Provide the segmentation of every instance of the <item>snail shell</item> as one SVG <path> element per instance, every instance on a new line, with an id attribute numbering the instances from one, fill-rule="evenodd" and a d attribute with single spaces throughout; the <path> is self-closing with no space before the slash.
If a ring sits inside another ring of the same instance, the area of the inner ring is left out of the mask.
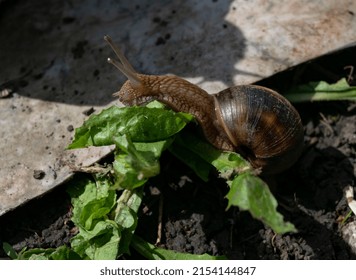
<path id="1" fill-rule="evenodd" d="M 120 70 L 128 79 L 119 91 L 115 94 L 123 104 L 131 106 L 146 103 L 152 100 L 158 100 L 175 110 L 192 114 L 200 124 L 207 140 L 218 149 L 238 152 L 249 161 L 254 168 L 259 169 L 265 174 L 273 174 L 278 173 L 292 166 L 300 156 L 303 146 L 303 128 L 299 114 L 287 99 L 271 89 L 253 85 L 236 86 L 224 90 L 216 94 L 212 95 L 195 85 L 177 76 L 159 76 L 138 74 L 133 68 L 119 49 L 112 41 L 110 37 L 106 36 L 104 38 L 109 44 L 117 55 L 120 62 L 109 58 L 108 61 Z"/>
<path id="2" fill-rule="evenodd" d="M 262 169 L 265 174 L 270 173 L 278 173 L 288 168 L 293 165 L 300 155 L 303 147 L 303 127 L 298 113 L 288 100 L 273 90 L 259 86 L 251 85 L 237 86 L 226 89 L 214 95 L 216 112 L 219 121 L 229 139 L 240 154 L 249 160 L 253 167 Z"/>

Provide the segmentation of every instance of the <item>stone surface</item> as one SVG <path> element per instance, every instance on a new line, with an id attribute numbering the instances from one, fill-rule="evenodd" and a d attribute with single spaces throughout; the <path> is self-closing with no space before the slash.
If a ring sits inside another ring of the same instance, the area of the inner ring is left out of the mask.
<path id="1" fill-rule="evenodd" d="M 240 0 L 192 1 L 165 0 L 153 1 L 126 0 L 122 1 L 98 1 L 84 0 L 71 2 L 65 1 L 2 1 L 0 3 L 0 156 L 0 215 L 31 199 L 48 191 L 69 178 L 72 173 L 61 159 L 69 157 L 64 150 L 74 133 L 72 127 L 78 127 L 88 117 L 84 113 L 93 108 L 96 112 L 115 103 L 110 93 L 117 91 L 125 78 L 106 62 L 106 57 L 114 55 L 103 41 L 103 34 L 110 34 L 121 47 L 138 72 L 154 74 L 175 74 L 196 83 L 212 94 L 233 84 L 251 83 L 297 64 L 356 43 L 356 2 L 351 0 L 327 1 L 316 0 L 312 1 L 262 0 L 244 1 Z M 108 147 L 93 154 L 91 150 L 80 151 L 85 155 L 78 159 L 77 164 L 89 157 L 91 164 L 110 151 Z"/>

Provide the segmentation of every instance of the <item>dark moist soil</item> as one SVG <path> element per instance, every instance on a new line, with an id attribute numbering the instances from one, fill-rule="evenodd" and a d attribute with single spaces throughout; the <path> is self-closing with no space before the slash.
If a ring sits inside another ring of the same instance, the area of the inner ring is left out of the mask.
<path id="1" fill-rule="evenodd" d="M 356 169 L 356 104 L 348 102 L 324 102 L 297 105 L 305 127 L 305 149 L 300 159 L 290 170 L 273 178 L 266 178 L 279 203 L 279 210 L 285 218 L 296 226 L 298 233 L 279 235 L 250 216 L 249 212 L 241 212 L 235 207 L 226 211 L 227 202 L 224 198 L 228 190 L 223 180 L 212 174 L 209 183 L 203 182 L 184 165 L 167 154 L 163 157 L 161 175 L 151 180 L 145 188 L 145 195 L 139 214 L 139 223 L 136 233 L 151 243 L 157 243 L 160 215 L 162 219 L 159 246 L 177 251 L 198 254 L 226 255 L 231 259 L 356 259 L 356 255 L 341 234 L 342 229 L 356 220 L 352 214 L 343 225 L 342 221 L 349 212 L 343 189 L 348 186 L 354 186 Z M 77 231 L 70 219 L 72 207 L 64 186 L 59 186 L 56 190 L 15 210 L 0 217 L 0 241 L 9 243 L 17 250 L 36 247 L 48 248 L 68 244 Z M 355 61 L 349 61 L 356 49 L 352 48 L 302 65 L 273 77 L 260 83 L 281 91 L 291 85 L 312 80 L 323 80 L 334 82 L 349 73 L 343 67 L 350 65 L 355 65 Z M 133 251 L 131 255 L 122 258 L 142 258 Z M 0 258 L 6 258 L 5 254 L 0 248 Z"/>

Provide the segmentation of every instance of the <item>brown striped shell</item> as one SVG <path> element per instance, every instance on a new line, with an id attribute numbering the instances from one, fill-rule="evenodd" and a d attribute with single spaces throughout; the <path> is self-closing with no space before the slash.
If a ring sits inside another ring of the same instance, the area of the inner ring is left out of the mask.
<path id="1" fill-rule="evenodd" d="M 217 117 L 225 132 L 237 151 L 250 161 L 255 168 L 261 168 L 264 173 L 278 173 L 288 168 L 293 165 L 300 155 L 303 147 L 303 128 L 299 114 L 287 99 L 273 90 L 259 86 L 249 85 L 232 87 L 224 90 L 215 95 L 215 104 Z"/>

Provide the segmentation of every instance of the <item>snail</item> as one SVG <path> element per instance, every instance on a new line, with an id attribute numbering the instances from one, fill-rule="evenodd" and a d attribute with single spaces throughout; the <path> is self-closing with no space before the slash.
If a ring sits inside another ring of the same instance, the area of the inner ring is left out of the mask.
<path id="1" fill-rule="evenodd" d="M 122 72 L 128 79 L 118 92 L 114 94 L 125 105 L 130 106 L 143 104 L 153 100 L 160 101 L 174 110 L 192 114 L 200 125 L 207 140 L 218 149 L 226 151 L 235 151 L 248 160 L 253 168 L 260 170 L 264 174 L 277 174 L 291 167 L 297 160 L 301 153 L 303 145 L 303 128 L 299 114 L 287 99 L 273 90 L 258 85 L 243 85 L 230 87 L 216 94 L 210 94 L 199 87 L 179 77 L 171 75 L 146 75 L 137 73 L 109 36 L 104 36 L 105 40 L 117 55 L 119 61 L 108 58 L 108 62 L 112 64 Z"/>

